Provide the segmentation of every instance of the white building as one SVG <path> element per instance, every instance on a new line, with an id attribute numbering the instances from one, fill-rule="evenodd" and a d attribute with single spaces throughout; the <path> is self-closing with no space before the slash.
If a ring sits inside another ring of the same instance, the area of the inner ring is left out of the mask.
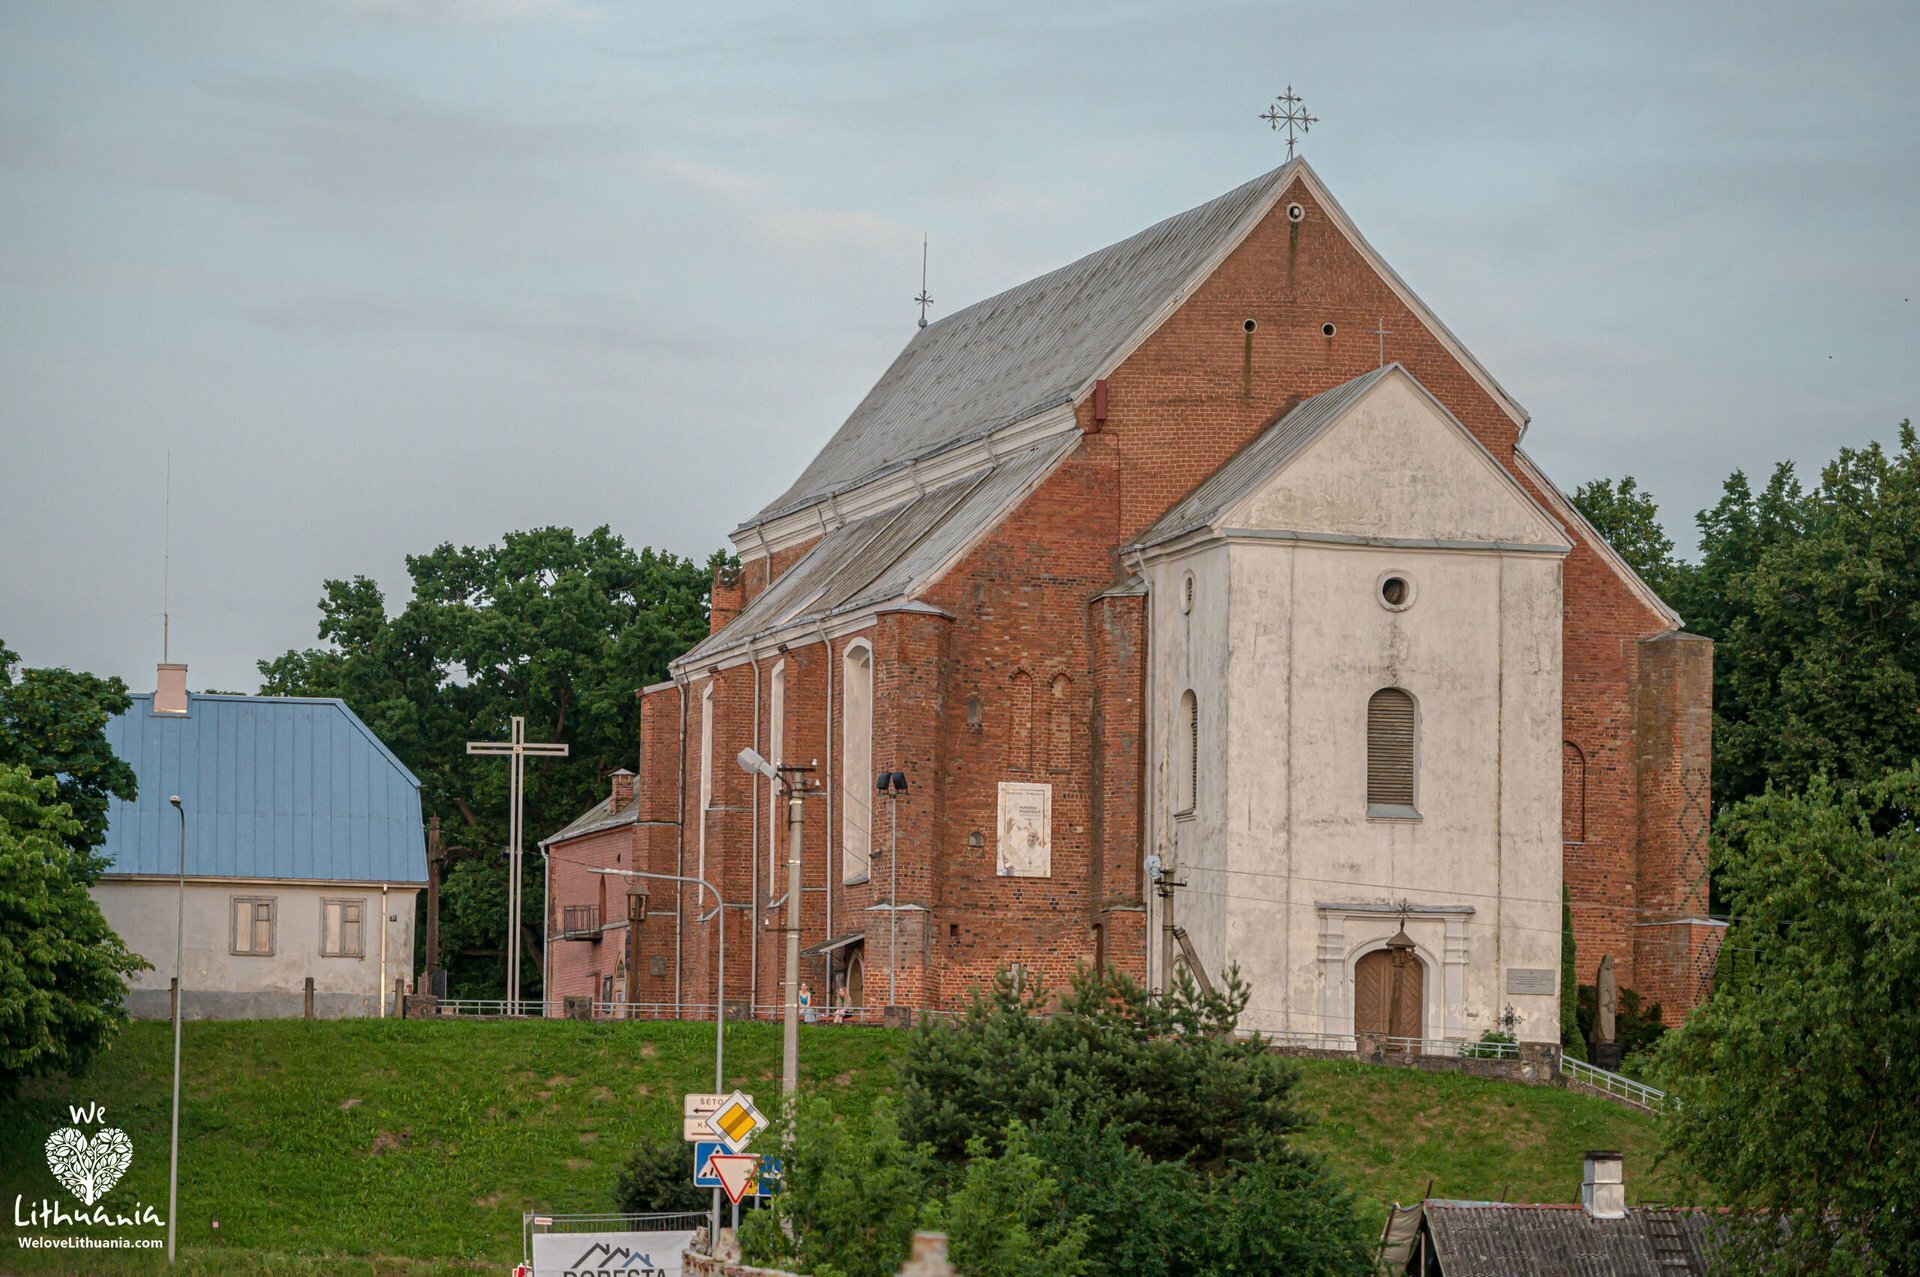
<path id="1" fill-rule="evenodd" d="M 1557 984 L 1561 945 L 1561 816 L 1562 560 L 1572 547 L 1559 526 L 1462 425 L 1407 372 L 1394 364 L 1299 403 L 1145 533 L 1122 556 L 1145 578 L 1149 602 L 1147 845 L 1177 888 L 1149 894 L 1150 983 L 1162 985 L 1172 940 L 1167 907 L 1209 973 L 1236 963 L 1254 990 L 1247 1026 L 1312 1034 L 1464 1039 L 1501 1028 L 1526 1041 L 1557 1041 Z M 1413 943 L 1396 972 L 1389 942 L 1401 931 Z"/>

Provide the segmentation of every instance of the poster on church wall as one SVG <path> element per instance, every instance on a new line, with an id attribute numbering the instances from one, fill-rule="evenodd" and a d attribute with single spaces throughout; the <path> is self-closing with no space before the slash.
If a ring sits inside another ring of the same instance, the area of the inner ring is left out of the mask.
<path id="1" fill-rule="evenodd" d="M 999 876 L 1030 877 L 1049 877 L 1051 873 L 1051 785 L 1043 783 L 1000 782 L 999 801 L 997 872 Z"/>

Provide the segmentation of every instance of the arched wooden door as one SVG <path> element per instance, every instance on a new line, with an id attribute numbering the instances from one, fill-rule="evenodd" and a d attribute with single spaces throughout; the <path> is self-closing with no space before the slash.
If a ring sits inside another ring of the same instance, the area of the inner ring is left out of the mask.
<path id="1" fill-rule="evenodd" d="M 849 959 L 847 975 L 847 998 L 848 1006 L 856 1011 L 865 1006 L 864 977 L 864 961 L 862 955 L 856 954 Z"/>
<path id="2" fill-rule="evenodd" d="M 1404 953 L 1396 970 L 1396 955 L 1387 949 L 1364 955 L 1356 965 L 1354 981 L 1354 1033 L 1399 1038 L 1418 1039 L 1424 1037 L 1424 964 L 1411 952 Z"/>

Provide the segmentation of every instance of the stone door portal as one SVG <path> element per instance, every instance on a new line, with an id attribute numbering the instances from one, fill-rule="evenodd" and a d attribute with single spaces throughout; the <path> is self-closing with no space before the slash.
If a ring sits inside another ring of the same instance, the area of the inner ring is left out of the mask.
<path id="1" fill-rule="evenodd" d="M 1354 1030 L 1356 1034 L 1415 1039 L 1424 1038 L 1424 965 L 1411 951 L 1398 954 L 1386 949 L 1364 955 L 1356 965 L 1354 977 Z"/>

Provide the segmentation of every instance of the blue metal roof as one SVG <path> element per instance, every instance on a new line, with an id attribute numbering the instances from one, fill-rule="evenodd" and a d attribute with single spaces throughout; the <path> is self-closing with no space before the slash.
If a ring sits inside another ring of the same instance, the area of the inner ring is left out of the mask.
<path id="1" fill-rule="evenodd" d="M 143 694 L 107 725 L 108 741 L 138 775 L 138 801 L 112 803 L 107 843 L 108 873 L 173 875 L 179 871 L 179 823 L 168 797 L 179 794 L 187 814 L 186 869 L 190 876 L 424 883 L 427 874 L 418 780 L 341 700 L 192 694 L 187 715 L 152 713 L 153 695 Z"/>

